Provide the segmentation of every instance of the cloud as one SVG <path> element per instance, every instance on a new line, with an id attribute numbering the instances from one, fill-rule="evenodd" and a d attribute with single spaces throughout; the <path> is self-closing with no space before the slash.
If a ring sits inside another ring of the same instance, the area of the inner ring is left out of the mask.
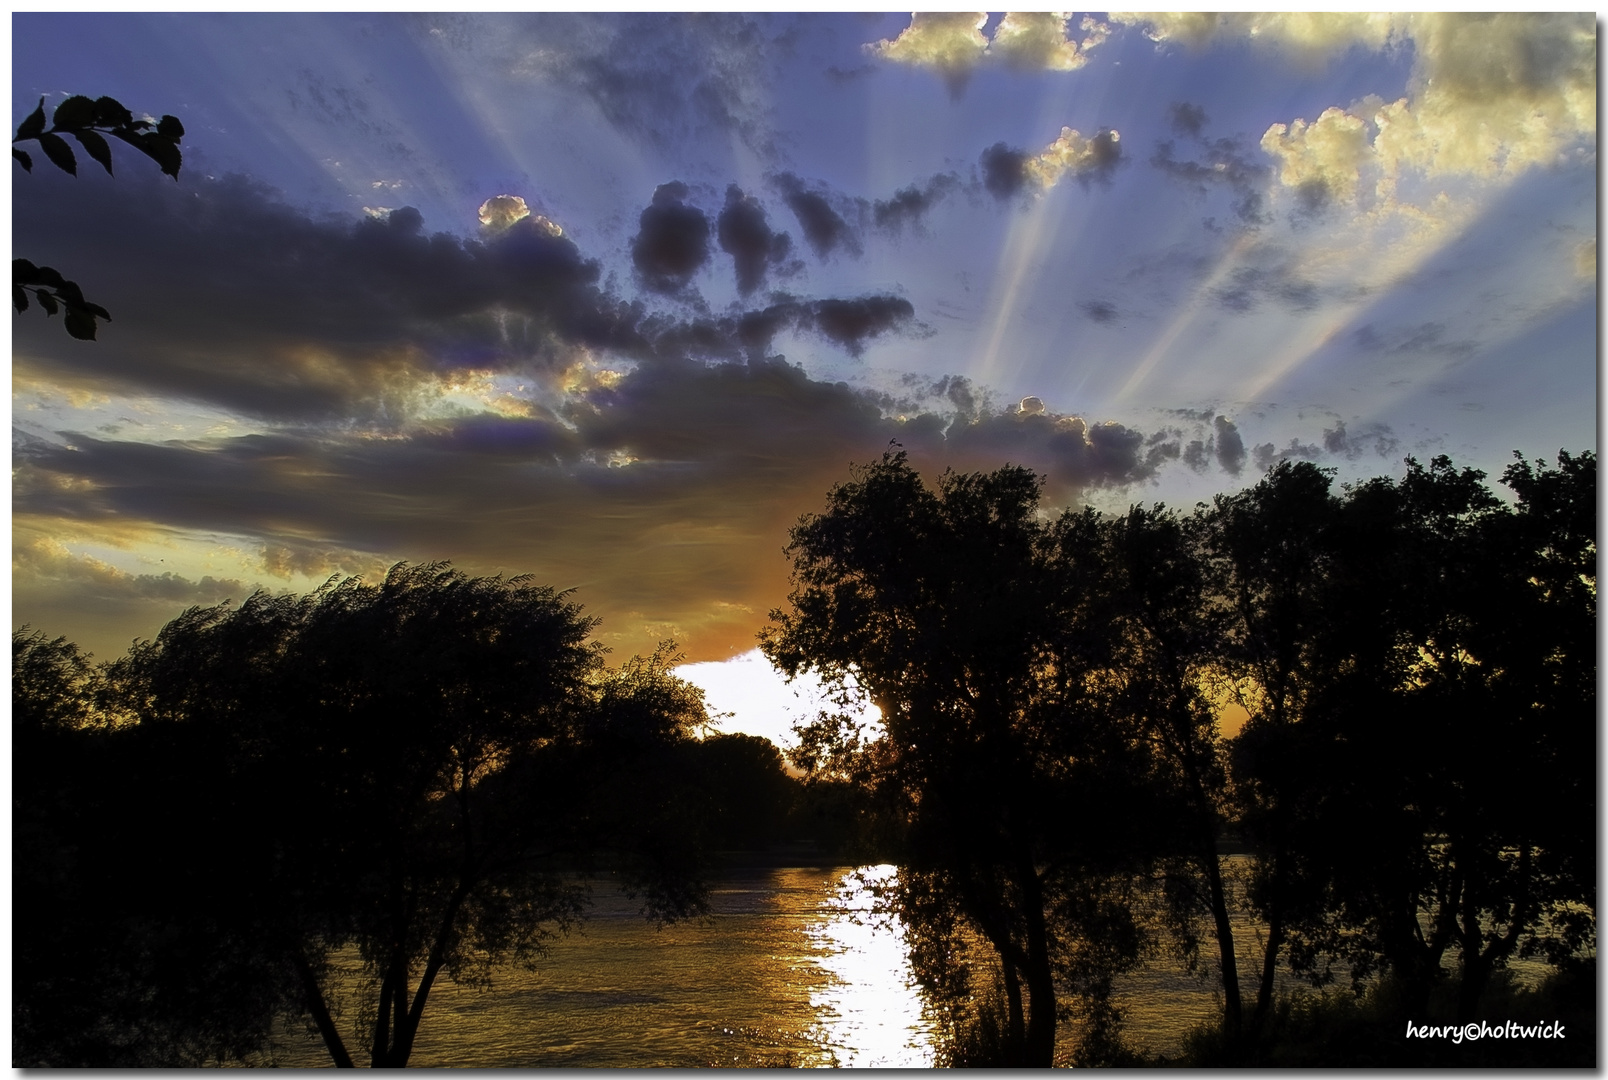
<path id="1" fill-rule="evenodd" d="M 915 318 L 912 304 L 902 298 L 887 296 L 870 296 L 851 300 L 829 299 L 814 302 L 802 311 L 799 325 L 805 329 L 813 329 L 857 356 L 867 339 L 909 324 Z"/>
<path id="2" fill-rule="evenodd" d="M 736 184 L 728 186 L 725 204 L 717 220 L 718 240 L 722 250 L 733 257 L 738 291 L 746 297 L 764 283 L 770 266 L 784 262 L 792 251 L 791 240 L 787 233 L 772 233 L 764 210 L 756 199 L 745 195 Z"/>
<path id="3" fill-rule="evenodd" d="M 394 559 L 450 559 L 471 572 L 531 572 L 561 588 L 578 586 L 577 599 L 605 618 L 604 639 L 633 651 L 651 646 L 641 613 L 680 626 L 707 655 L 747 645 L 753 627 L 733 610 L 764 610 L 785 587 L 787 565 L 774 542 L 801 513 L 819 508 L 829 487 L 898 439 L 924 471 L 991 469 L 1012 460 L 1045 473 L 1058 499 L 1088 488 L 1144 482 L 1168 459 L 1164 444 L 1118 423 L 1093 424 L 1043 408 L 998 413 L 981 408 L 965 380 L 943 380 L 945 411 L 889 416 L 872 393 L 811 378 L 799 367 L 775 359 L 713 364 L 668 358 L 580 388 L 555 412 L 521 418 L 483 414 L 416 421 L 381 438 L 344 425 L 157 443 L 74 435 L 73 446 L 40 445 L 18 469 L 13 511 L 24 532 L 48 521 L 53 535 L 137 522 L 180 534 L 253 537 L 265 576 L 345 572 Z M 172 597 L 168 617 L 185 603 L 222 599 L 165 579 L 139 585 L 151 595 Z M 18 569 L 19 589 L 36 598 L 67 587 L 35 562 Z M 243 577 L 215 589 L 239 597 L 250 580 Z"/>
<path id="4" fill-rule="evenodd" d="M 960 186 L 959 177 L 952 172 L 933 175 L 923 187 L 913 184 L 899 190 L 887 200 L 876 200 L 872 207 L 873 221 L 877 229 L 899 236 L 907 226 L 913 231 L 921 230 L 925 215 L 946 196 Z"/>
<path id="5" fill-rule="evenodd" d="M 978 162 L 982 169 L 984 187 L 998 199 L 1003 200 L 1015 197 L 1027 187 L 1028 177 L 1026 166 L 1028 159 L 1026 152 L 1010 148 L 1003 142 L 998 142 L 983 151 Z"/>
<path id="6" fill-rule="evenodd" d="M 883 39 L 865 46 L 866 52 L 890 61 L 934 69 L 944 79 L 953 98 L 963 92 L 973 70 L 982 62 L 988 47 L 988 40 L 981 32 L 987 21 L 986 13 L 945 12 L 912 14 L 910 25 L 893 40 Z"/>
<path id="7" fill-rule="evenodd" d="M 1013 12 L 1005 15 L 995 30 L 988 51 L 989 55 L 997 56 L 1014 69 L 1070 71 L 1082 67 L 1087 61 L 1087 51 L 1105 40 L 1109 29 L 1087 16 L 1082 22 L 1082 28 L 1088 35 L 1080 45 L 1068 39 L 1066 32 L 1067 15 L 1062 13 L 1038 12 L 1027 13 Z"/>
<path id="8" fill-rule="evenodd" d="M 1208 118 L 1203 107 L 1187 103 L 1175 103 L 1168 109 L 1172 129 L 1178 136 L 1201 137 Z"/>
<path id="9" fill-rule="evenodd" d="M 825 259 L 839 248 L 858 258 L 863 250 L 858 230 L 843 217 L 838 208 L 848 209 L 847 200 L 837 197 L 840 207 L 834 209 L 831 193 L 821 184 L 808 185 L 792 172 L 783 172 L 769 178 L 795 216 L 806 240 L 819 258 Z"/>
<path id="10" fill-rule="evenodd" d="M 668 294 L 680 292 L 688 286 L 692 277 L 710 259 L 710 222 L 703 212 L 685 202 L 690 192 L 685 183 L 673 181 L 656 187 L 651 205 L 642 211 L 639 220 L 640 231 L 631 244 L 632 260 L 640 282 L 651 291 Z"/>
<path id="11" fill-rule="evenodd" d="M 868 53 L 889 61 L 933 69 L 943 78 L 953 98 L 961 96 L 974 69 L 994 59 L 1017 71 L 1073 71 L 1087 63 L 1087 53 L 1105 40 L 1110 28 L 1088 16 L 1079 23 L 1085 35 L 1080 43 L 1067 36 L 1067 13 L 1006 13 L 988 37 L 983 34 L 989 20 L 985 13 L 913 13 L 910 25 L 892 40 L 884 39 L 864 46 Z"/>
<path id="12" fill-rule="evenodd" d="M 521 221 L 530 220 L 539 229 L 555 237 L 563 236 L 562 228 L 543 215 L 533 214 L 522 197 L 504 194 L 492 197 L 481 204 L 477 215 L 482 227 L 482 235 L 489 238 L 505 232 Z M 410 207 L 402 209 L 417 215 L 417 211 Z M 402 211 L 391 211 L 392 215 Z M 422 215 L 418 221 L 422 226 Z"/>
<path id="13" fill-rule="evenodd" d="M 1118 317 L 1118 310 L 1114 304 L 1104 300 L 1091 300 L 1080 303 L 1079 307 L 1090 320 L 1099 323 L 1106 324 L 1114 322 Z"/>
<path id="14" fill-rule="evenodd" d="M 1574 248 L 1574 264 L 1576 275 L 1581 278 L 1591 280 L 1597 277 L 1597 245 L 1596 238 L 1585 240 Z"/>
<path id="15" fill-rule="evenodd" d="M 1337 420 L 1335 426 L 1323 432 L 1324 449 L 1331 454 L 1341 456 L 1353 461 L 1370 452 L 1382 458 L 1390 458 L 1398 452 L 1400 443 L 1387 425 L 1372 423 L 1365 425 L 1357 432 L 1348 433 L 1346 423 Z"/>
<path id="16" fill-rule="evenodd" d="M 494 233 L 504 231 L 518 221 L 530 216 L 530 212 L 523 198 L 504 194 L 492 197 L 484 202 L 479 208 L 478 217 L 483 228 Z"/>
<path id="17" fill-rule="evenodd" d="M 1432 355 L 1459 357 L 1470 355 L 1478 347 L 1475 342 L 1467 339 L 1446 340 L 1447 326 L 1439 322 L 1430 321 L 1410 326 L 1400 326 L 1381 328 L 1372 323 L 1363 324 L 1350 334 L 1351 345 L 1364 352 L 1399 356 Z"/>
<path id="18" fill-rule="evenodd" d="M 1306 61 L 1326 60 L 1356 46 L 1377 50 L 1389 44 L 1395 31 L 1394 17 L 1387 14 L 1336 12 L 1292 12 L 1176 13 L 1113 13 L 1109 16 L 1114 23 L 1143 26 L 1148 37 L 1159 42 L 1178 42 L 1195 49 L 1223 42 L 1250 42 L 1263 47 L 1291 53 Z"/>
<path id="19" fill-rule="evenodd" d="M 1048 190 L 1069 173 L 1080 180 L 1107 179 L 1122 160 L 1119 132 L 1103 129 L 1087 139 L 1074 129 L 1063 127 L 1057 139 L 1036 157 L 1009 147 L 1001 141 L 983 151 L 979 161 L 982 170 L 984 187 L 999 200 L 1006 200 L 1025 192 Z"/>
<path id="20" fill-rule="evenodd" d="M 1213 140 L 1200 137 L 1198 127 L 1195 134 L 1201 160 L 1179 160 L 1174 157 L 1175 145 L 1172 141 L 1159 142 L 1149 164 L 1174 180 L 1192 188 L 1203 196 L 1214 188 L 1227 188 L 1235 197 L 1233 212 L 1242 222 L 1253 225 L 1266 223 L 1264 190 L 1271 175 L 1271 169 L 1254 159 L 1238 139 L 1222 138 Z M 1201 111 L 1198 118 L 1204 124 L 1205 114 Z M 1175 131 L 1179 125 L 1175 114 Z"/>
<path id="21" fill-rule="evenodd" d="M 572 91 L 588 99 L 607 123 L 633 140 L 644 140 L 664 150 L 685 145 L 717 133 L 734 135 L 763 157 L 774 155 L 772 139 L 772 78 L 780 47 L 759 18 L 735 13 L 643 13 L 626 20 L 600 13 L 472 17 L 433 15 L 418 17 L 422 40 L 436 47 L 466 52 L 474 64 L 489 64 L 523 80 L 533 80 Z"/>
<path id="22" fill-rule="evenodd" d="M 47 377 L 53 385 L 185 399 L 283 423 L 403 424 L 474 373 L 523 372 L 540 384 L 558 384 L 580 361 L 607 356 L 640 363 L 687 356 L 727 360 L 765 353 L 776 333 L 796 328 L 857 354 L 876 335 L 919 329 L 907 300 L 869 296 L 795 298 L 717 319 L 666 314 L 620 298 L 602 285 L 602 266 L 537 214 L 515 220 L 500 232 L 473 240 L 428 231 L 416 209 L 404 207 L 378 218 L 316 217 L 283 204 L 274 192 L 240 177 L 159 184 L 143 176 L 120 177 L 84 199 L 80 180 L 41 174 L 18 190 L 16 246 L 56 265 L 74 267 L 89 296 L 113 312 L 114 322 L 86 349 L 43 318 L 21 317 L 14 328 L 14 364 L 20 377 Z M 688 281 L 709 256 L 708 220 L 668 184 L 646 214 L 634 253 L 647 278 L 663 289 Z"/>
<path id="23" fill-rule="evenodd" d="M 1317 285 L 1304 276 L 1301 264 L 1297 257 L 1277 247 L 1263 245 L 1249 249 L 1242 258 L 1249 264 L 1236 266 L 1227 276 L 1227 280 L 1211 289 L 1211 297 L 1220 307 L 1237 314 L 1249 313 L 1270 302 L 1291 311 L 1304 312 L 1317 307 L 1322 295 Z"/>
<path id="24" fill-rule="evenodd" d="M 1299 443 L 1298 438 L 1292 438 L 1288 446 L 1280 450 L 1271 442 L 1257 445 L 1251 452 L 1257 469 L 1265 472 L 1279 462 L 1289 460 L 1299 460 L 1314 461 L 1322 458 L 1323 452 L 1317 445 Z"/>
<path id="25" fill-rule="evenodd" d="M 1215 432 L 1215 453 L 1220 466 L 1231 475 L 1238 476 L 1242 471 L 1246 455 L 1244 444 L 1236 425 L 1223 416 L 1216 416 L 1213 421 Z"/>
<path id="26" fill-rule="evenodd" d="M 1595 20 L 1591 13 L 1564 13 L 1233 14 L 1225 15 L 1112 15 L 1113 21 L 1146 26 L 1152 38 L 1199 46 L 1228 41 L 1252 41 L 1316 64 L 1354 47 L 1375 51 L 1411 47 L 1413 62 L 1406 95 L 1390 102 L 1371 95 L 1349 106 L 1326 109 L 1313 120 L 1298 118 L 1269 126 L 1260 144 L 1278 163 L 1278 179 L 1311 210 L 1333 202 L 1394 207 L 1403 179 L 1462 177 L 1484 182 L 1510 179 L 1531 168 L 1555 164 L 1571 151 L 1592 152 L 1596 134 L 1597 53 Z"/>

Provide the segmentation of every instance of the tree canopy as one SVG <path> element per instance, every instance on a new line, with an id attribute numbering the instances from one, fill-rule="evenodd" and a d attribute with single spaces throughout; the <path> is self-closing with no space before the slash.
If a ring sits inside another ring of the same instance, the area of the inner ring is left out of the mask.
<path id="1" fill-rule="evenodd" d="M 1334 492 L 1330 473 L 1306 462 L 1280 462 L 1258 484 L 1182 516 L 1159 505 L 1109 517 L 1090 511 L 1040 512 L 1040 481 L 1020 467 L 923 481 L 901 453 L 890 452 L 829 492 L 825 511 L 804 517 L 791 533 L 794 592 L 761 637 L 763 651 L 786 673 L 820 672 L 845 700 L 861 692 L 882 710 L 880 730 L 829 715 L 801 730 L 800 765 L 850 779 L 871 795 L 903 843 L 900 877 L 884 899 L 910 923 L 916 966 L 935 988 L 987 993 L 954 964 L 970 934 L 992 947 L 1002 1001 L 969 1036 L 977 1063 L 1050 1065 L 1059 995 L 1073 990 L 1085 1023 L 1081 1060 L 1120 1061 L 1119 1011 L 1101 1002 L 1148 934 L 1133 890 L 1163 883 L 1185 948 L 1202 920 L 1216 941 L 1228 1061 L 1252 1061 L 1269 1022 L 1281 963 L 1323 984 L 1339 965 L 1359 981 L 1384 971 L 1403 989 L 1402 1007 L 1419 1017 L 1456 956 L 1457 1019 L 1470 1019 L 1493 974 L 1515 956 L 1540 954 L 1566 965 L 1594 945 L 1595 456 L 1560 454 L 1557 468 L 1520 459 L 1503 474 L 1517 501 L 1498 500 L 1479 471 L 1408 459 L 1403 479 L 1379 478 Z M 1252 852 L 1248 900 L 1263 926 L 1253 1010 L 1245 1011 L 1223 861 L 1230 839 Z M 1246 710 L 1243 730 L 1226 739 L 1220 717 L 1230 701 Z"/>
<path id="2" fill-rule="evenodd" d="M 432 988 L 443 972 L 459 983 L 485 983 L 499 962 L 532 962 L 584 912 L 585 894 L 574 874 L 591 866 L 620 869 L 654 918 L 684 917 L 704 905 L 696 860 L 674 818 L 666 756 L 706 720 L 700 692 L 670 674 L 671 650 L 608 670 L 590 620 L 569 597 L 524 578 L 471 578 L 443 565 L 401 565 L 379 583 L 335 579 L 309 596 L 256 594 L 240 605 L 192 609 L 104 670 L 98 749 L 116 756 L 120 774 L 89 805 L 121 807 L 114 821 L 57 825 L 92 844 L 96 859 L 64 877 L 88 891 L 118 883 L 124 897 L 103 946 L 136 985 L 124 1015 L 95 1018 L 107 1045 L 83 1047 L 81 1057 L 48 1041 L 53 1025 L 39 1016 L 38 1039 L 19 1043 L 20 1060 L 67 1064 L 202 1061 L 238 1055 L 263 1038 L 278 1012 L 309 1015 L 337 1064 L 406 1065 Z M 52 708 L 71 706 L 75 654 L 37 637 L 14 642 L 24 714 L 53 732 Z M 330 958 L 354 948 L 364 971 L 357 999 L 338 1005 Z M 137 1029 L 137 1023 L 167 1032 L 160 1040 Z"/>

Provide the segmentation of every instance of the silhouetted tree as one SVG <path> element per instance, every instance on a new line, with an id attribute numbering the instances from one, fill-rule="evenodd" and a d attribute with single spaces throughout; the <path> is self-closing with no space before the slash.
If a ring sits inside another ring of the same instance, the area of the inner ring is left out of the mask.
<path id="1" fill-rule="evenodd" d="M 691 775 L 703 805 L 709 845 L 719 850 L 750 850 L 767 847 L 789 839 L 789 823 L 800 794 L 798 782 L 787 774 L 781 752 L 768 739 L 742 734 L 715 734 L 694 746 Z"/>
<path id="2" fill-rule="evenodd" d="M 801 520 L 787 549 L 794 566 L 790 612 L 776 611 L 761 641 L 766 655 L 789 676 L 811 669 L 848 696 L 852 683 L 882 710 L 881 734 L 829 717 L 803 732 L 800 763 L 856 779 L 903 825 L 903 867 L 889 898 L 918 921 L 940 908 L 987 940 L 997 956 L 1005 995 L 1003 1064 L 1049 1066 L 1054 1058 L 1058 959 L 1080 932 L 1076 917 L 1105 874 L 1129 868 L 1138 849 L 1123 812 L 1146 782 L 1136 740 L 1097 713 L 1083 676 L 1103 662 L 1109 636 L 1090 619 L 1079 576 L 1098 572 L 1097 560 L 1077 560 L 1074 547 L 1055 547 L 1037 513 L 1041 482 L 1026 469 L 1008 467 L 989 474 L 943 475 L 935 491 L 926 487 L 901 452 L 887 454 L 829 493 L 827 511 Z"/>
<path id="3" fill-rule="evenodd" d="M 1202 547 L 1212 588 L 1227 615 L 1219 662 L 1248 718 L 1232 749 L 1237 822 L 1256 850 L 1250 898 L 1267 924 L 1252 1027 L 1261 1027 L 1273 1002 L 1276 972 L 1292 916 L 1313 899 L 1313 886 L 1296 851 L 1296 831 L 1306 818 L 1312 797 L 1311 761 L 1305 759 L 1302 722 L 1316 688 L 1339 659 L 1326 650 L 1324 627 L 1331 613 L 1325 603 L 1331 558 L 1328 544 L 1336 510 L 1329 472 L 1307 462 L 1282 462 L 1274 466 L 1257 485 L 1233 496 L 1219 495 L 1203 517 Z"/>
<path id="4" fill-rule="evenodd" d="M 1306 861 L 1330 892 L 1300 928 L 1298 961 L 1310 970 L 1321 956 L 1344 958 L 1357 976 L 1388 968 L 1402 985 L 1404 1007 L 1421 1015 L 1449 950 L 1459 954 L 1459 1015 L 1471 1018 L 1492 972 L 1523 951 L 1564 961 L 1592 938 L 1593 916 L 1595 632 L 1595 455 L 1563 456 L 1557 471 L 1519 461 L 1504 477 L 1520 497 L 1515 509 L 1503 505 L 1483 486 L 1484 474 L 1436 458 L 1427 469 L 1412 461 L 1400 483 L 1377 478 L 1348 493 L 1337 518 L 1329 594 L 1331 675 L 1311 698 L 1303 758 L 1327 767 L 1305 768 L 1292 757 L 1283 764 L 1304 774 L 1318 811 L 1307 816 Z"/>
<path id="5" fill-rule="evenodd" d="M 128 809 L 109 829 L 123 850 L 103 852 L 107 873 L 123 883 L 116 914 L 141 932 L 112 943 L 139 995 L 157 1003 L 185 988 L 222 987 L 230 995 L 176 997 L 160 1011 L 233 1031 L 233 1038 L 169 1062 L 239 1056 L 263 1041 L 274 1016 L 290 1008 L 310 1015 L 337 1065 L 353 1065 L 352 1038 L 376 1067 L 407 1064 L 432 987 L 443 971 L 458 982 L 483 985 L 498 962 L 531 962 L 581 914 L 586 898 L 573 872 L 605 865 L 624 869 L 649 913 L 666 919 L 697 910 L 704 898 L 673 825 L 655 817 L 666 805 L 665 756 L 705 720 L 700 692 L 670 674 L 671 651 L 609 671 L 589 634 L 594 624 L 568 597 L 520 578 L 469 578 L 442 565 L 398 566 L 379 584 L 335 580 L 308 596 L 256 594 L 241 605 L 190 610 L 107 669 L 109 716 L 126 779 L 113 789 Z M 350 946 L 363 963 L 353 1009 L 339 1010 L 330 958 Z M 137 1013 L 108 1020 L 131 1045 L 141 1040 Z M 161 1058 L 166 1045 L 142 1051 L 139 1064 Z"/>
<path id="6" fill-rule="evenodd" d="M 1222 661 L 1231 620 L 1227 599 L 1214 589 L 1201 546 L 1207 527 L 1203 514 L 1185 520 L 1158 504 L 1148 509 L 1135 505 L 1123 516 L 1092 520 L 1080 545 L 1104 559 L 1098 602 L 1116 641 L 1110 668 L 1099 682 L 1109 712 L 1125 717 L 1148 740 L 1156 756 L 1157 780 L 1151 810 L 1151 857 L 1163 861 L 1174 855 L 1184 864 L 1164 876 L 1186 919 L 1198 908 L 1209 918 L 1217 950 L 1226 1031 L 1237 1036 L 1243 1021 L 1241 990 L 1220 845 L 1224 822 L 1230 813 L 1226 751 L 1218 720 L 1223 679 Z"/>

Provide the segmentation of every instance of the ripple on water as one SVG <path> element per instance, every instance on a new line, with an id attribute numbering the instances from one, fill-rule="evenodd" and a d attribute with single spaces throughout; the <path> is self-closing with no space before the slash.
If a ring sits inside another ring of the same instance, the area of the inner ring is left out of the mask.
<path id="1" fill-rule="evenodd" d="M 459 987 L 444 978 L 433 989 L 410 1064 L 418 1066 L 543 1067 L 926 1065 L 931 1063 L 930 1037 L 896 926 L 862 918 L 871 905 L 848 869 L 782 868 L 732 873 L 712 889 L 712 919 L 657 928 L 637 915 L 637 906 L 607 882 L 593 883 L 593 913 L 581 932 L 557 942 L 533 972 L 504 967 L 487 991 Z M 280 1065 L 302 1067 L 329 1064 L 322 1042 L 294 1025 L 281 1033 L 275 1058 Z M 358 965 L 355 953 L 340 956 L 349 985 Z"/>

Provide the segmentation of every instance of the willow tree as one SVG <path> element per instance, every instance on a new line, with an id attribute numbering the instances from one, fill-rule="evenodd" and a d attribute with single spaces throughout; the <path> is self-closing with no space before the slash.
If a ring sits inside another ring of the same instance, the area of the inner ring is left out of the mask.
<path id="1" fill-rule="evenodd" d="M 927 487 L 902 453 L 890 453 L 829 492 L 827 510 L 796 525 L 787 552 L 793 563 L 791 610 L 774 612 L 761 644 L 768 658 L 790 676 L 813 670 L 846 696 L 861 692 L 882 711 L 881 732 L 859 730 L 848 719 L 824 719 L 804 734 L 802 760 L 815 768 L 854 777 L 900 822 L 904 847 L 900 883 L 891 898 L 914 918 L 939 923 L 938 907 L 987 940 L 997 957 L 1005 995 L 1002 1064 L 1048 1066 L 1055 1057 L 1058 978 L 1076 966 L 1080 925 L 1095 918 L 1108 926 L 1115 909 L 1102 901 L 1104 876 L 1131 866 L 1143 847 L 1131 833 L 1145 817 L 1148 761 L 1136 737 L 1099 710 L 1087 680 L 1108 663 L 1110 639 L 1087 599 L 1100 562 L 1078 558 L 1077 544 L 1054 542 L 1037 509 L 1042 485 L 1031 471 L 1010 466 L 988 474 L 945 474 L 934 489 Z"/>
<path id="2" fill-rule="evenodd" d="M 239 606 L 192 609 L 109 670 L 141 801 L 136 804 L 139 902 L 183 940 L 187 926 L 251 944 L 255 978 L 287 988 L 278 999 L 310 1016 L 337 1065 L 403 1066 L 412 1054 L 429 997 L 439 977 L 483 985 L 500 962 L 533 962 L 582 913 L 586 896 L 573 874 L 601 852 L 620 857 L 637 871 L 649 912 L 671 918 L 703 903 L 665 782 L 667 758 L 705 717 L 700 693 L 669 673 L 669 651 L 610 672 L 590 635 L 594 624 L 568 596 L 524 578 L 470 578 L 443 565 L 401 565 L 376 584 L 346 578 L 305 596 L 256 594 Z M 344 1011 L 330 960 L 342 948 L 354 948 L 363 968 Z"/>

